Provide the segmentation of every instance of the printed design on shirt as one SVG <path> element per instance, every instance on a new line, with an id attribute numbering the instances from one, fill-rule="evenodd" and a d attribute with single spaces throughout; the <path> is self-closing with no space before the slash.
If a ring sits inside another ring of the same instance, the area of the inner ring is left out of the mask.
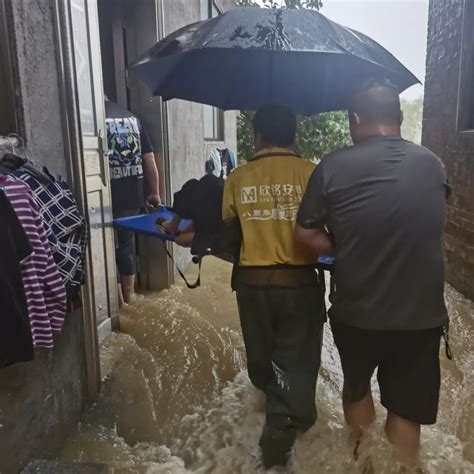
<path id="1" fill-rule="evenodd" d="M 140 129 L 137 117 L 124 117 L 122 118 L 107 118 L 106 122 L 109 153 L 109 160 L 111 179 L 119 179 L 131 177 L 143 177 L 142 154 L 140 136 Z"/>
<path id="2" fill-rule="evenodd" d="M 256 203 L 257 201 L 257 189 L 256 185 L 251 187 L 242 187 L 241 190 L 241 203 L 243 204 L 252 203 Z"/>
<path id="3" fill-rule="evenodd" d="M 303 193 L 302 186 L 285 183 L 277 184 L 254 186 L 241 187 L 241 203 L 244 204 L 282 202 L 301 202 Z"/>
<path id="4" fill-rule="evenodd" d="M 277 183 L 275 184 L 270 184 L 254 186 L 241 187 L 241 204 L 248 205 L 242 215 L 243 219 L 249 221 L 267 221 L 271 220 L 284 221 L 295 221 L 302 198 L 303 190 L 301 186 L 288 183 Z"/>
<path id="5" fill-rule="evenodd" d="M 277 207 L 270 209 L 255 209 L 252 211 L 248 211 L 244 212 L 242 216 L 244 220 L 251 221 L 266 221 L 270 220 L 287 221 L 295 221 L 298 213 L 299 205 L 297 204 L 288 204 L 284 205 L 277 205 Z"/>

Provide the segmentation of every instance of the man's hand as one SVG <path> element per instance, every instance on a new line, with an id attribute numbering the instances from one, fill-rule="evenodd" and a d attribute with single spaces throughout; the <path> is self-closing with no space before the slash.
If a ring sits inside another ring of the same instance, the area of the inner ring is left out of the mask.
<path id="1" fill-rule="evenodd" d="M 194 237 L 194 232 L 183 232 L 185 233 L 180 233 L 177 237 L 176 235 L 175 243 L 180 246 L 188 248 L 192 246 L 192 244 Z"/>
<path id="2" fill-rule="evenodd" d="M 150 211 L 158 209 L 161 204 L 161 200 L 160 195 L 156 193 L 153 193 L 148 195 L 145 201 L 145 206 L 148 211 Z"/>
<path id="3" fill-rule="evenodd" d="M 156 210 L 161 203 L 161 198 L 159 192 L 159 177 L 158 170 L 156 165 L 154 153 L 147 153 L 143 155 L 143 164 L 145 183 L 145 190 L 146 196 L 145 205 L 147 210 Z"/>
<path id="4" fill-rule="evenodd" d="M 166 220 L 161 223 L 161 225 L 169 235 L 176 235 L 178 232 L 179 227 L 181 219 L 177 214 L 173 214 L 173 215 L 172 219 Z"/>

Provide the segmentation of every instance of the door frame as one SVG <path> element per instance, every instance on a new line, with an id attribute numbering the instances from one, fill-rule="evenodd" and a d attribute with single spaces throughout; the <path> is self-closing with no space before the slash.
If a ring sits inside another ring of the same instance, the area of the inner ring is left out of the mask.
<path id="1" fill-rule="evenodd" d="M 65 154 L 70 158 L 67 162 L 68 177 L 79 208 L 84 216 L 88 216 L 88 202 L 84 156 L 84 142 L 81 127 L 78 92 L 76 82 L 76 72 L 70 6 L 70 0 L 53 0 L 53 12 L 58 71 L 59 87 L 63 127 L 62 132 L 65 145 Z M 89 245 L 86 264 L 86 281 L 82 288 L 82 312 L 84 331 L 84 350 L 86 371 L 87 391 L 89 399 L 95 400 L 99 392 L 101 379 L 99 345 L 99 329 L 97 325 L 95 297 L 91 253 Z M 94 75 L 99 72 L 102 81 L 100 57 L 100 51 L 98 59 L 93 60 Z M 110 332 L 111 327 L 118 322 L 118 314 L 111 314 L 110 325 L 105 331 Z M 90 48 L 99 48 L 98 42 L 91 41 Z M 86 0 L 89 6 L 93 2 L 97 5 L 96 0 Z M 108 169 L 103 173 L 106 180 Z M 97 93 L 94 100 L 100 100 Z"/>
<path id="2" fill-rule="evenodd" d="M 164 7 L 163 0 L 135 0 L 133 15 L 127 15 L 127 10 L 130 6 L 115 11 L 112 21 L 113 51 L 115 67 L 115 77 L 117 100 L 121 105 L 129 109 L 139 117 L 153 143 L 157 160 L 157 165 L 162 175 L 164 192 L 162 198 L 164 202 L 170 202 L 172 198 L 169 160 L 168 129 L 168 105 L 157 96 L 150 100 L 148 90 L 135 76 L 129 77 L 126 69 L 125 46 L 127 50 L 127 57 L 131 63 L 144 53 L 142 41 L 143 37 L 139 39 L 137 33 L 142 26 L 135 16 L 140 15 L 141 8 L 146 8 L 148 15 L 149 27 L 145 29 L 149 37 L 148 46 L 151 46 L 164 37 L 165 32 Z M 158 290 L 169 288 L 175 281 L 174 268 L 160 242 L 152 238 L 139 235 L 137 239 L 138 244 L 137 273 L 138 278 L 137 282 L 141 290 Z M 165 243 L 169 252 L 173 254 L 173 246 L 169 243 Z M 154 114 L 151 119 L 149 107 L 153 108 Z M 147 96 L 142 92 L 147 89 Z M 126 38 L 122 36 L 125 30 Z M 127 103 L 126 97 L 131 100 Z"/>

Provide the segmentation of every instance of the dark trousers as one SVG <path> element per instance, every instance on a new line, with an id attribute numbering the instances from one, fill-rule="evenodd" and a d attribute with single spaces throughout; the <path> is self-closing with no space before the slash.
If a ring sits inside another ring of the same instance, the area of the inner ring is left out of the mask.
<path id="1" fill-rule="evenodd" d="M 237 290 L 237 299 L 246 351 L 249 377 L 254 385 L 266 393 L 266 426 L 264 432 L 303 432 L 310 428 L 316 420 L 315 390 L 321 358 L 323 327 L 325 319 L 325 310 L 322 292 L 317 287 L 295 288 L 245 287 Z"/>

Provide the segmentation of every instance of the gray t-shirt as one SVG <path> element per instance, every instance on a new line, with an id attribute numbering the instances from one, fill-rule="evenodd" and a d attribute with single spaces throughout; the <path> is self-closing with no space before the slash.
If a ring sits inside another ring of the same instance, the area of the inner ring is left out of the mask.
<path id="1" fill-rule="evenodd" d="M 442 246 L 447 188 L 444 168 L 439 158 L 427 149 L 395 136 L 386 136 L 372 139 L 352 147 L 338 151 L 324 158 L 312 175 L 298 215 L 298 224 L 305 228 L 328 228 L 334 237 L 336 245 L 336 295 L 330 314 L 332 321 L 370 330 L 419 330 L 442 326 L 448 320 L 444 297 L 444 264 Z"/>

